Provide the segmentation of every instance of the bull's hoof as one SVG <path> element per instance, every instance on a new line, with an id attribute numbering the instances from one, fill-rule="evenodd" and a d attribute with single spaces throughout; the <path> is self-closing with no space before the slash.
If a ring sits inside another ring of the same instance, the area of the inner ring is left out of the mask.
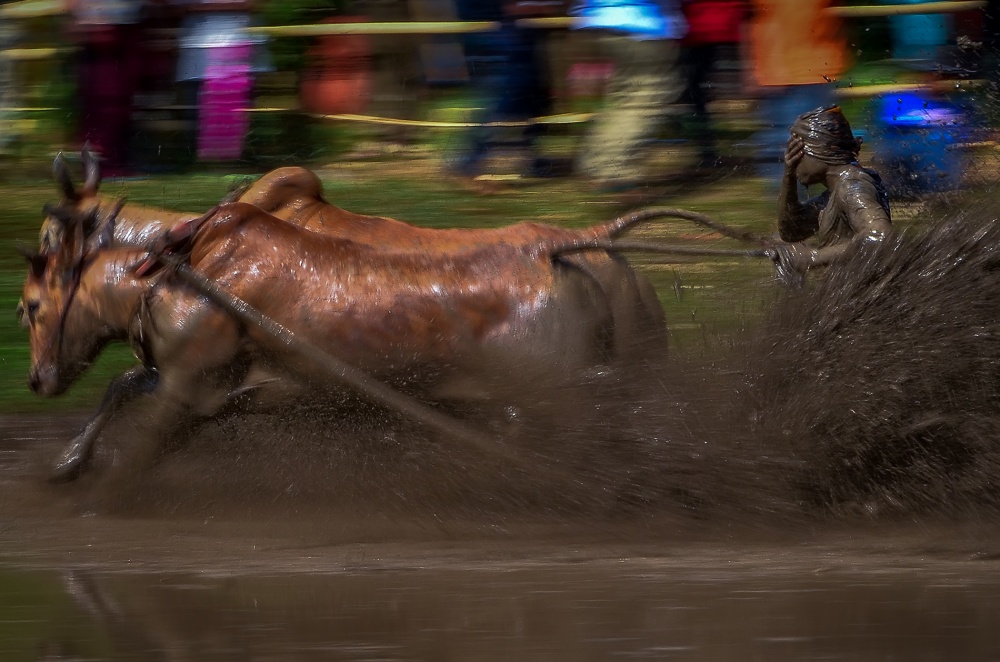
<path id="1" fill-rule="evenodd" d="M 59 457 L 52 467 L 49 477 L 49 481 L 55 483 L 64 483 L 74 480 L 79 477 L 86 465 L 89 458 L 89 453 L 85 446 L 78 444 L 71 444 Z"/>

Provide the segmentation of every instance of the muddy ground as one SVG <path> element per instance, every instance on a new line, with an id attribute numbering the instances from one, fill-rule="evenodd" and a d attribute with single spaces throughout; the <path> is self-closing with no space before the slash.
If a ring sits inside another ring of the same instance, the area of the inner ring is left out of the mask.
<path id="1" fill-rule="evenodd" d="M 470 505 L 405 504 L 405 492 L 395 499 L 350 497 L 353 501 L 317 503 L 269 484 L 260 475 L 224 476 L 215 471 L 231 469 L 228 461 L 192 469 L 212 458 L 203 447 L 171 458 L 143 478 L 144 489 L 132 488 L 133 503 L 103 501 L 96 479 L 75 485 L 49 485 L 45 480 L 47 464 L 84 418 L 78 415 L 59 417 L 22 416 L 2 418 L 0 468 L 0 553 L 8 563 L 33 567 L 73 567 L 110 570 L 192 570 L 243 573 L 284 571 L 323 572 L 353 568 L 474 568 L 497 562 L 510 566 L 588 562 L 663 565 L 711 575 L 746 572 L 821 571 L 858 565 L 869 568 L 928 567 L 970 564 L 990 568 L 1000 556 L 1000 526 L 988 520 L 951 521 L 942 517 L 873 519 L 832 515 L 807 509 L 797 514 L 731 513 L 707 516 L 653 504 L 646 510 L 525 507 L 487 500 Z M 256 482 L 257 494 L 247 492 L 246 481 Z"/>

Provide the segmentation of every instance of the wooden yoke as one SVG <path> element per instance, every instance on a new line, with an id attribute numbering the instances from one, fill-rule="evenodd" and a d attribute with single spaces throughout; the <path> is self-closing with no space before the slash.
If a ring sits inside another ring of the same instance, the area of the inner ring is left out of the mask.
<path id="1" fill-rule="evenodd" d="M 149 256 L 133 268 L 136 276 L 143 277 L 149 275 L 165 260 L 166 256 L 180 256 L 190 247 L 191 241 L 200 228 L 218 212 L 221 206 L 217 205 L 200 217 L 179 222 L 155 239 L 147 248 Z"/>

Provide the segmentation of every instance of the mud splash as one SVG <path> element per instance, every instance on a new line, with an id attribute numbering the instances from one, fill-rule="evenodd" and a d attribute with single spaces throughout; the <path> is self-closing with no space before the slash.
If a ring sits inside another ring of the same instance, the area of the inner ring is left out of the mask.
<path id="1" fill-rule="evenodd" d="M 641 521 L 716 529 L 734 526 L 791 525 L 837 516 L 850 520 L 922 514 L 994 518 L 1000 506 L 1000 448 L 1000 298 L 1000 227 L 989 215 L 965 213 L 863 249 L 828 270 L 805 294 L 776 298 L 768 323 L 711 360 L 685 361 L 675 357 L 567 383 L 551 375 L 512 375 L 510 397 L 478 407 L 448 410 L 489 433 L 517 462 L 486 456 L 451 439 L 439 438 L 386 411 L 346 398 L 336 402 L 308 403 L 274 414 L 237 414 L 203 425 L 191 441 L 169 451 L 153 469 L 130 473 L 125 461 L 142 418 L 126 417 L 104 436 L 97 459 L 98 471 L 78 485 L 48 490 L 76 510 L 134 516 L 315 514 L 375 512 L 493 522 L 510 516 Z M 31 465 L 37 481 L 46 468 L 40 452 Z"/>
<path id="2" fill-rule="evenodd" d="M 953 516 L 996 516 L 1000 501 L 1000 405 L 1000 249 L 1000 224 L 988 213 L 953 213 L 919 233 L 902 234 L 879 245 L 867 246 L 830 270 L 811 290 L 778 306 L 753 353 L 746 391 L 745 414 L 753 423 L 752 435 L 766 443 L 783 446 L 795 468 L 795 490 L 814 506 L 842 513 L 868 516 L 931 513 Z"/>
<path id="3" fill-rule="evenodd" d="M 535 378 L 503 401 L 448 411 L 490 434 L 503 452 L 490 457 L 453 439 L 432 434 L 387 411 L 353 400 L 305 403 L 278 413 L 239 414 L 203 424 L 190 440 L 168 451 L 152 469 L 132 472 L 127 460 L 142 418 L 126 417 L 105 434 L 98 448 L 97 470 L 78 484 L 54 488 L 83 499 L 85 509 L 131 516 L 201 514 L 320 513 L 377 511 L 410 515 L 494 521 L 497 516 L 647 518 L 678 522 L 741 517 L 749 512 L 787 516 L 796 508 L 779 479 L 781 463 L 761 458 L 758 446 L 746 443 L 726 412 L 732 407 L 737 375 L 712 364 L 686 364 L 676 360 L 619 374 L 602 374 L 571 383 Z M 35 466 L 40 475 L 46 468 L 40 457 Z"/>

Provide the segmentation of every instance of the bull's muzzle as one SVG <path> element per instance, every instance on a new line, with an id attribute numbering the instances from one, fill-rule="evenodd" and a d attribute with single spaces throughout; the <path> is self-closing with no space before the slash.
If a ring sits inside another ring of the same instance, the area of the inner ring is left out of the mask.
<path id="1" fill-rule="evenodd" d="M 34 393 L 44 396 L 52 396 L 60 393 L 60 386 L 56 369 L 53 366 L 45 367 L 34 366 L 29 370 L 28 377 L 28 386 Z"/>

